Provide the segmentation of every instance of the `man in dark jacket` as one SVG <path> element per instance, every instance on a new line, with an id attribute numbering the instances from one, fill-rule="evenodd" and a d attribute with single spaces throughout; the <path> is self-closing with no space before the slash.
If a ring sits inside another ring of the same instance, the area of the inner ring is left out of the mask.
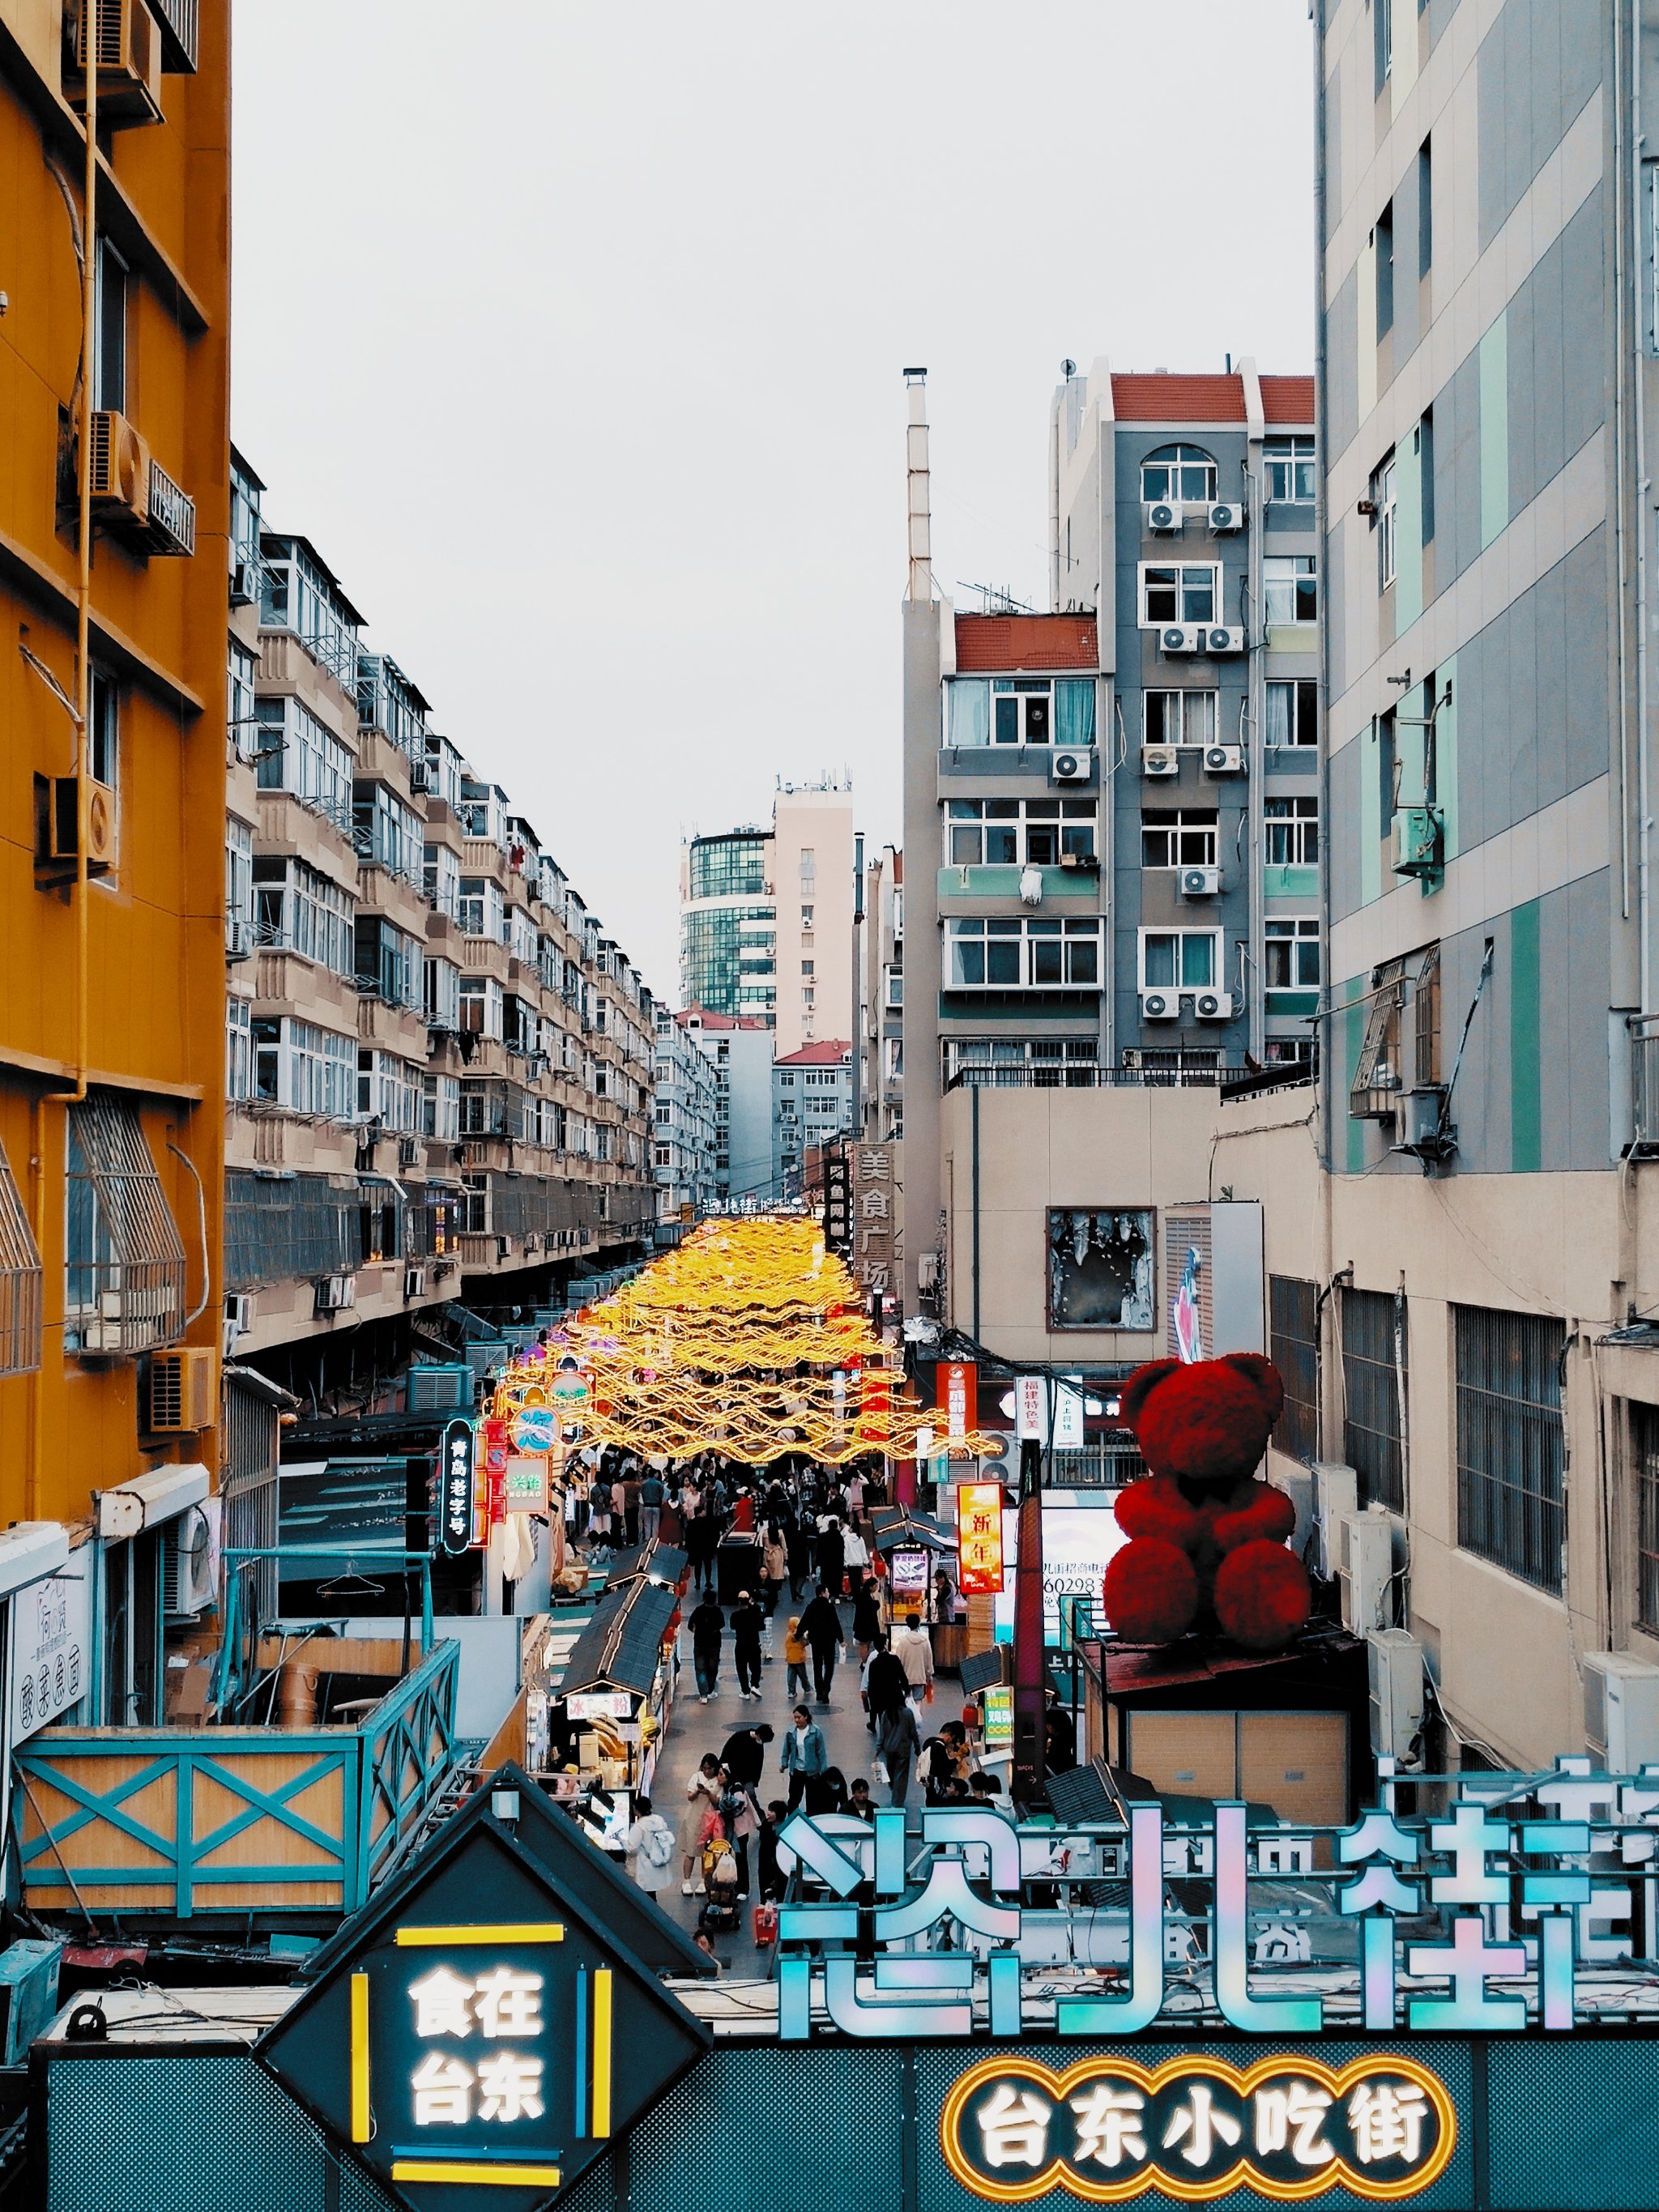
<path id="1" fill-rule="evenodd" d="M 902 1663 L 883 1639 L 881 1648 L 872 1656 L 866 1682 L 866 1697 L 871 1732 L 878 1732 L 883 1715 L 908 1698 L 908 1682 Z"/>
<path id="2" fill-rule="evenodd" d="M 834 1603 L 831 1588 L 824 1583 L 800 1616 L 799 1634 L 811 1650 L 817 1702 L 821 1707 L 828 1705 L 837 1656 L 844 1638 L 840 1616 Z"/>
<path id="3" fill-rule="evenodd" d="M 718 1680 L 725 1616 L 712 1595 L 706 1595 L 693 1611 L 687 1624 L 692 1635 L 694 1661 L 700 1700 L 705 1703 L 718 1694 Z"/>
<path id="4" fill-rule="evenodd" d="M 742 1591 L 731 1620 L 734 1638 L 734 1654 L 742 1698 L 761 1698 L 762 1638 L 766 1617 L 749 1591 Z"/>
<path id="5" fill-rule="evenodd" d="M 757 1790 L 764 1771 L 765 1747 L 774 1740 L 775 1731 L 770 1723 L 761 1723 L 736 1730 L 727 1739 L 720 1757 L 734 1780 L 750 1790 Z"/>
<path id="6" fill-rule="evenodd" d="M 832 1516 L 817 1536 L 815 1549 L 816 1565 L 820 1583 L 827 1587 L 830 1596 L 839 1597 L 843 1586 L 845 1572 L 845 1551 L 842 1530 L 839 1519 Z"/>

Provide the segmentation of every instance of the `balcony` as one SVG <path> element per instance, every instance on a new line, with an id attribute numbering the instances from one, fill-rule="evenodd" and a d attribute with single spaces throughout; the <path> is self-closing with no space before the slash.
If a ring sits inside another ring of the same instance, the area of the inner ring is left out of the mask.
<path id="1" fill-rule="evenodd" d="M 1034 873 L 1040 878 L 1042 905 L 1054 903 L 1066 908 L 1093 911 L 1100 904 L 1102 872 L 1097 859 L 1068 866 L 1027 869 L 1017 865 L 941 866 L 937 873 L 937 894 L 942 910 L 950 911 L 950 902 L 964 900 L 977 902 L 990 899 L 1021 901 L 1023 877 Z"/>

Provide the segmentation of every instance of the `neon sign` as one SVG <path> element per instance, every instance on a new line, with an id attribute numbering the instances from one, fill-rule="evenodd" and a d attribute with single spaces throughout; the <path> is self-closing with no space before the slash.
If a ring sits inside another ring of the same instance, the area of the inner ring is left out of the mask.
<path id="1" fill-rule="evenodd" d="M 1092 2202 L 1119 2203 L 1153 2189 L 1177 2200 L 1206 2200 L 1243 2187 L 1273 2201 L 1296 2201 L 1340 2186 L 1361 2198 L 1388 2201 L 1423 2192 L 1447 2167 L 1458 2133 L 1454 2102 L 1437 2075 L 1411 2058 L 1369 2053 L 1336 2069 L 1302 2054 L 1271 2056 L 1242 2069 L 1218 2057 L 1182 2055 L 1151 2069 L 1126 2057 L 1089 2058 L 1058 2072 L 1030 2057 L 994 2057 L 970 2069 L 954 2084 L 940 2112 L 940 2139 L 946 2166 L 971 2194 L 994 2203 L 1023 2202 L 1060 2187 Z"/>
<path id="2" fill-rule="evenodd" d="M 957 1494 L 961 1593 L 965 1596 L 1002 1594 L 1004 1585 L 1002 1531 L 1004 1493 L 999 1483 L 959 1485 Z"/>

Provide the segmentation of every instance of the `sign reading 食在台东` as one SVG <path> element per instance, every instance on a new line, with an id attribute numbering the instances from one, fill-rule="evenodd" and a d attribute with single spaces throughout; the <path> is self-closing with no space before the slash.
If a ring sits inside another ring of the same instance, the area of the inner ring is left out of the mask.
<path id="1" fill-rule="evenodd" d="M 1088 2058 L 1057 2070 L 1027 2055 L 990 2058 L 961 2075 L 946 2097 L 940 2116 L 940 2143 L 948 2170 L 972 2195 L 995 2203 L 1023 2202 L 1060 2188 L 1087 2201 L 1118 2203 L 1152 2191 L 1180 2199 L 1205 2200 L 1239 2189 L 1273 2201 L 1294 2201 L 1340 2189 L 1360 2199 L 1391 2201 L 1425 2193 L 1450 2162 L 1458 2137 L 1455 2103 L 1438 2075 L 1414 2059 L 1379 2051 L 1334 2067 L 1306 2054 L 1275 2054 L 1242 2066 L 1215 2055 L 1183 2054 L 1149 2067 L 1125 2055 Z"/>
<path id="2" fill-rule="evenodd" d="M 622 1940 L 633 1897 L 616 1907 L 614 1875 L 567 1821 L 555 1834 L 577 1878 L 565 1884 L 520 1844 L 514 1830 L 527 1813 L 559 1820 L 518 1780 L 500 1796 L 512 1809 L 500 1825 L 479 1807 L 337 1937 L 317 1980 L 263 2039 L 257 2055 L 283 2084 L 398 2200 L 421 2212 L 529 2212 L 556 2201 L 702 2052 L 708 2035 Z"/>

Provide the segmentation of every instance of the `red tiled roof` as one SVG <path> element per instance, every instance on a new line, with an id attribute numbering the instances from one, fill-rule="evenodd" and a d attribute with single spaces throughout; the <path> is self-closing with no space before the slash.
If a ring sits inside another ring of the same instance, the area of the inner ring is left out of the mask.
<path id="1" fill-rule="evenodd" d="M 688 1026 L 694 1019 L 703 1029 L 712 1031 L 726 1032 L 734 1030 L 766 1029 L 769 1026 L 763 1018 L 757 1017 L 730 1017 L 695 1006 L 676 1012 L 674 1018 L 680 1025 Z"/>
<path id="2" fill-rule="evenodd" d="M 1246 422 L 1242 377 L 1235 374 L 1116 374 L 1111 378 L 1115 417 L 1120 422 Z"/>
<path id="3" fill-rule="evenodd" d="M 1092 615 L 975 615 L 957 613 L 955 623 L 957 670 L 967 672 L 1062 669 L 1097 670 L 1098 656 L 1096 619 Z"/>
<path id="4" fill-rule="evenodd" d="M 1268 425 L 1311 426 L 1315 421 L 1315 380 L 1310 376 L 1263 376 L 1261 380 L 1265 421 Z"/>
<path id="5" fill-rule="evenodd" d="M 792 1054 L 778 1056 L 775 1065 L 785 1066 L 835 1066 L 850 1060 L 851 1044 L 845 1041 L 828 1040 L 804 1046 Z"/>

